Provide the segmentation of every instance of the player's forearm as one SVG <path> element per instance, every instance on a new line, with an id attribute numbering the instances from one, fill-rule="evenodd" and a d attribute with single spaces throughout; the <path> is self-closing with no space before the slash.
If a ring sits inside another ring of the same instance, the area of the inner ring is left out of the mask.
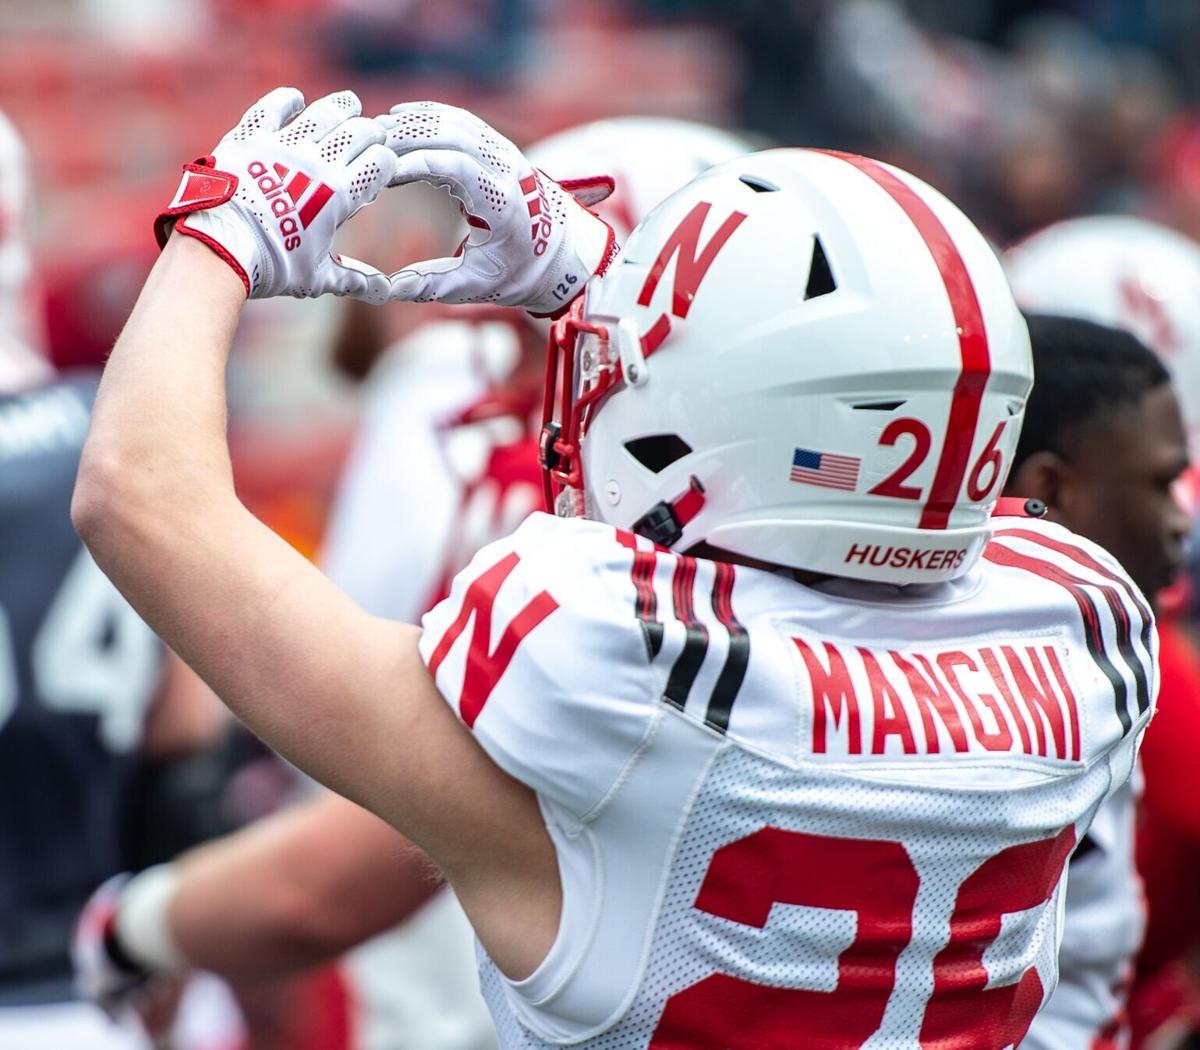
<path id="1" fill-rule="evenodd" d="M 129 885 L 117 925 L 125 949 L 139 962 L 154 969 L 185 964 L 234 978 L 280 975 L 333 959 L 360 942 L 403 921 L 437 891 L 440 881 L 426 857 L 382 821 L 344 799 L 325 795 L 185 855 L 172 865 L 170 892 L 148 901 L 139 900 L 141 879 Z"/>
<path id="2" fill-rule="evenodd" d="M 202 242 L 175 234 L 160 256 L 114 349 L 99 390 L 72 504 L 72 519 L 98 563 L 144 619 L 254 730 L 295 761 L 303 758 L 288 747 L 300 733 L 276 740 L 270 726 L 286 723 L 290 713 L 274 710 L 269 726 L 262 716 L 279 705 L 281 675 L 262 636 L 278 593 L 299 573 L 314 569 L 248 513 L 235 496 L 226 439 L 225 369 L 230 345 L 246 293 L 234 271 Z"/>
<path id="3" fill-rule="evenodd" d="M 393 680 L 394 666 L 384 659 L 370 677 L 351 653 L 380 635 L 379 652 L 395 653 L 398 640 L 392 627 L 366 617 L 306 560 L 247 511 L 234 492 L 225 432 L 225 364 L 245 292 L 234 270 L 204 244 L 175 234 L 156 264 L 114 350 L 100 388 L 78 478 L 71 516 L 96 560 L 146 622 L 252 730 L 299 767 L 341 793 L 378 806 L 382 795 L 371 762 L 387 762 L 384 743 L 394 733 L 391 703 L 345 718 L 344 685 L 356 672 L 361 687 L 380 687 Z M 295 638 L 311 639 L 298 648 Z"/>
<path id="4" fill-rule="evenodd" d="M 172 571 L 164 561 L 175 546 L 185 544 L 187 529 L 200 527 L 215 498 L 232 498 L 232 477 L 225 439 L 225 364 L 245 292 L 232 270 L 202 243 L 177 236 L 171 240 L 154 267 L 111 356 L 97 398 L 89 436 L 83 455 L 71 514 L 97 561 L 125 592 L 152 588 L 155 575 Z"/>

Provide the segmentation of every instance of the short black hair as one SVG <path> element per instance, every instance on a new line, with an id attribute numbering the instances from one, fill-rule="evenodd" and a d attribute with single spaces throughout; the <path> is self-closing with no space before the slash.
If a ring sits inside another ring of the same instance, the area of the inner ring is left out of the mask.
<path id="1" fill-rule="evenodd" d="M 1147 392 L 1169 381 L 1169 374 L 1157 356 L 1132 333 L 1078 318 L 1040 314 L 1026 314 L 1034 365 L 1034 387 L 1026 408 L 1023 425 L 1012 467 L 1014 471 L 1032 454 L 1045 450 L 1063 454 L 1063 443 L 1074 429 L 1106 412 L 1136 405 Z"/>

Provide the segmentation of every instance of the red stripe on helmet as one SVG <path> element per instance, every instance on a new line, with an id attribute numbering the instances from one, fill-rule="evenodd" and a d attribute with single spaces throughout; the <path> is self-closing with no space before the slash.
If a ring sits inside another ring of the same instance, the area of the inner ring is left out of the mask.
<path id="1" fill-rule="evenodd" d="M 819 151 L 846 161 L 862 171 L 892 197 L 910 219 L 930 251 L 947 292 L 958 335 L 962 367 L 953 392 L 945 437 L 928 498 L 922 509 L 918 527 L 926 529 L 945 529 L 962 486 L 975 436 L 983 394 L 992 369 L 985 326 L 977 295 L 963 259 L 949 233 L 930 207 L 913 189 L 882 164 L 865 157 L 832 151 Z"/>

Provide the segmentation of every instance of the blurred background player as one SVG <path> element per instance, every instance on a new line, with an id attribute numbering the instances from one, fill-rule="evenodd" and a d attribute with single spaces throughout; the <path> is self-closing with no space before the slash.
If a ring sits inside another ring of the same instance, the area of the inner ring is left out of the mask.
<path id="1" fill-rule="evenodd" d="M 1187 575 L 1177 575 L 1173 587 L 1146 593 L 1157 601 L 1162 673 L 1158 712 L 1140 755 L 1145 788 L 1138 805 L 1136 844 L 1142 886 L 1114 874 L 1093 882 L 1089 925 L 1096 932 L 1128 912 L 1132 901 L 1146 900 L 1145 942 L 1138 959 L 1129 1005 L 1134 1044 L 1140 1045 L 1163 1025 L 1200 1029 L 1200 984 L 1194 956 L 1200 941 L 1200 900 L 1194 892 L 1194 876 L 1200 856 L 1200 824 L 1190 803 L 1198 788 L 1193 754 L 1200 739 L 1200 660 L 1197 647 L 1196 588 Z M 1093 216 L 1058 223 L 1030 237 L 1009 252 L 1006 263 L 1018 302 L 1032 310 L 1083 317 L 1132 332 L 1154 351 L 1171 374 L 1181 408 L 1192 465 L 1176 484 L 1176 499 L 1195 516 L 1200 440 L 1200 246 L 1173 230 L 1133 216 Z M 1097 932 L 1088 951 L 1127 952 L 1127 941 L 1113 930 L 1110 937 Z M 1115 819 L 1114 826 L 1126 829 L 1113 848 L 1125 853 L 1133 846 L 1128 834 L 1129 815 Z M 1120 506 L 1106 517 L 1112 528 L 1129 526 Z M 1151 536 L 1142 545 L 1151 552 L 1158 547 Z M 1106 523 L 1096 519 L 1088 527 L 1102 529 Z M 1082 888 L 1078 885 L 1072 901 L 1078 905 Z M 1115 801 L 1132 809 L 1131 799 Z"/>
<path id="2" fill-rule="evenodd" d="M 1159 356 L 1171 373 L 1183 412 L 1193 461 L 1200 462 L 1200 245 L 1167 227 L 1134 216 L 1106 215 L 1067 220 L 1044 229 L 1019 243 L 1006 254 L 1006 267 L 1017 299 L 1027 310 L 1081 317 L 1132 332 Z"/>
<path id="3" fill-rule="evenodd" d="M 473 932 L 426 860 L 379 819 L 336 795 L 324 795 L 137 879 L 126 890 L 116 922 L 117 940 L 148 969 L 196 966 L 233 978 L 285 973 L 333 958 L 372 934 L 405 924 L 348 954 L 342 964 L 353 1006 L 348 1045 L 358 1050 L 471 1050 L 495 1044 L 492 1024 L 477 990 Z M 445 596 L 450 582 L 480 547 L 508 533 L 543 502 L 537 445 L 548 324 L 513 309 L 477 307 L 426 323 L 394 346 L 369 350 L 385 326 L 378 309 L 348 302 L 347 328 L 359 341 L 351 348 L 340 335 L 338 354 L 370 372 L 360 426 L 332 511 L 321 561 L 329 576 L 374 615 L 413 622 Z M 622 239 L 657 202 L 709 167 L 753 148 L 743 137 L 688 121 L 636 117 L 608 119 L 568 130 L 530 147 L 531 161 L 559 180 L 612 172 L 617 188 L 597 209 Z M 111 974 L 111 990 L 136 996 L 137 975 Z"/>
<path id="4" fill-rule="evenodd" d="M 140 867 L 225 828 L 214 805 L 222 766 L 212 750 L 227 721 L 206 688 L 158 642 L 91 560 L 69 523 L 68 505 L 97 380 L 93 373 L 56 379 L 38 340 L 35 279 L 25 239 L 27 177 L 23 147 L 7 120 L 0 114 L 0 1045 L 41 1050 L 137 1047 L 144 1044 L 139 1031 L 114 1028 L 94 1005 L 77 997 L 68 950 L 77 912 L 97 883 L 124 869 Z"/>
<path id="5" fill-rule="evenodd" d="M 1153 595 L 1172 582 L 1182 566 L 1182 542 L 1190 522 L 1174 496 L 1174 486 L 1187 465 L 1187 448 L 1179 409 L 1167 372 L 1160 360 L 1131 333 L 1075 318 L 1031 314 L 1028 318 L 1036 378 L 1006 493 L 1043 500 L 1051 518 L 1104 545 L 1125 566 L 1144 594 Z M 1130 783 L 1103 805 L 1070 862 L 1059 984 L 1022 1043 L 1022 1050 L 1127 1047 L 1129 1036 L 1125 1006 L 1133 960 L 1142 940 L 1143 916 L 1134 863 L 1134 790 Z"/>

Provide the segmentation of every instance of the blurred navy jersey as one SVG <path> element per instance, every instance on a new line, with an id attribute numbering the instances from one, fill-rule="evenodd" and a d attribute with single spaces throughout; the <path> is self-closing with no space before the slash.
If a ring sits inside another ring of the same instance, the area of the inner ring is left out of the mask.
<path id="1" fill-rule="evenodd" d="M 14 397 L 0 397 L 0 1005 L 71 998 L 68 951 L 73 923 L 94 887 L 122 867 L 120 826 L 124 796 L 137 761 L 147 708 L 160 680 L 162 647 L 87 555 L 69 520 L 69 504 L 96 386 L 92 378 L 62 382 Z"/>

